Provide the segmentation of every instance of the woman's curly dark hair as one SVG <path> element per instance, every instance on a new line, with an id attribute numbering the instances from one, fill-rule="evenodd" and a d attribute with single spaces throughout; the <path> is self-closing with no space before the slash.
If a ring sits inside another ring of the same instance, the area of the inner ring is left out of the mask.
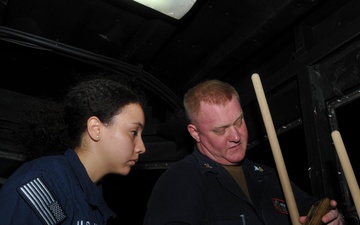
<path id="1" fill-rule="evenodd" d="M 99 118 L 102 123 L 111 124 L 113 117 L 121 112 L 126 105 L 133 103 L 143 106 L 142 99 L 132 90 L 120 83 L 107 79 L 95 79 L 84 82 L 70 90 L 65 99 L 64 112 L 64 119 L 68 127 L 69 134 L 72 138 L 69 143 L 71 148 L 73 148 L 79 145 L 81 140 L 80 139 L 83 132 L 85 131 L 88 118 L 95 116 Z"/>
<path id="2" fill-rule="evenodd" d="M 105 78 L 92 78 L 81 82 L 70 89 L 65 97 L 63 102 L 56 102 L 52 100 L 45 100 L 35 99 L 27 104 L 31 107 L 24 111 L 24 118 L 19 124 L 15 132 L 16 138 L 23 147 L 24 145 L 26 160 L 30 160 L 41 156 L 59 154 L 63 153 L 68 148 L 74 148 L 80 145 L 81 140 L 81 136 L 85 130 L 88 118 L 92 116 L 97 116 L 104 124 L 111 124 L 113 117 L 121 112 L 124 107 L 131 103 L 140 104 L 143 108 L 145 104 L 145 99 L 143 94 L 139 89 L 135 89 L 127 82 Z"/>

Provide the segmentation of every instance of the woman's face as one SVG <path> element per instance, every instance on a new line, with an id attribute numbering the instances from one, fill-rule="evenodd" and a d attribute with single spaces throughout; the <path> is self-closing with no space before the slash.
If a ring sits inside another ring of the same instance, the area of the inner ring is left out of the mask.
<path id="1" fill-rule="evenodd" d="M 114 173 L 122 175 L 127 175 L 130 171 L 131 167 L 134 166 L 138 159 L 140 154 L 145 153 L 145 147 L 141 136 L 144 127 L 145 119 L 143 110 L 141 106 L 137 104 L 129 104 L 123 108 L 122 112 L 113 118 L 113 123 L 102 130 L 101 138 L 102 158 L 105 162 L 105 164 L 109 173 Z"/>

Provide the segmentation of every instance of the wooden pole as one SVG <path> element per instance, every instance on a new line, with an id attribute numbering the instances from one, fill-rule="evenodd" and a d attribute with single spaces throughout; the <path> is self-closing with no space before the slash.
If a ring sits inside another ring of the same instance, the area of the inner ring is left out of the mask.
<path id="1" fill-rule="evenodd" d="M 334 130 L 331 134 L 341 165 L 352 196 L 357 212 L 358 216 L 360 216 L 360 192 L 358 184 L 353 170 L 346 150 L 341 136 L 340 132 L 336 130 Z"/>
<path id="2" fill-rule="evenodd" d="M 299 213 L 296 204 L 291 185 L 285 165 L 279 144 L 273 123 L 264 92 L 259 75 L 255 72 L 252 76 L 252 80 L 261 112 L 272 151 L 275 161 L 277 169 L 285 196 L 286 204 L 288 208 L 291 219 L 293 225 L 302 225 L 299 221 Z"/>

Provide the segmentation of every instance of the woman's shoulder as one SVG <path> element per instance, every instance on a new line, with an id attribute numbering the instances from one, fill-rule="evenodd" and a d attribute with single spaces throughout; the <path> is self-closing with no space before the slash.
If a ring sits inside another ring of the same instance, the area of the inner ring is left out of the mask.
<path id="1" fill-rule="evenodd" d="M 67 166 L 68 165 L 68 161 L 64 155 L 53 155 L 49 156 L 43 156 L 26 162 L 19 167 L 19 169 L 26 173 L 26 172 L 31 171 L 56 171 L 61 169 Z"/>
<path id="2" fill-rule="evenodd" d="M 6 183 L 11 183 L 14 185 L 21 185 L 36 179 L 37 178 L 41 178 L 42 180 L 46 180 L 46 182 L 50 183 L 50 180 L 54 180 L 53 182 L 57 182 L 56 180 L 61 179 L 61 174 L 65 174 L 69 167 L 69 164 L 66 159 L 63 155 L 55 155 L 53 156 L 45 156 L 38 158 L 32 160 L 24 163 L 16 169 L 14 173 L 7 179 Z"/>

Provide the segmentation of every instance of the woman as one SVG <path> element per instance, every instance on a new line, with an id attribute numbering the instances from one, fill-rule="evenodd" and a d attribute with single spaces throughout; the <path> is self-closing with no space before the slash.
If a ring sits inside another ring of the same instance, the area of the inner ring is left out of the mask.
<path id="1" fill-rule="evenodd" d="M 12 174 L 0 190 L 0 220 L 2 225 L 45 224 L 52 224 L 95 225 L 106 224 L 111 218 L 115 217 L 114 213 L 109 209 L 102 195 L 101 180 L 107 174 L 127 175 L 138 159 L 139 155 L 145 152 L 145 147 L 141 137 L 145 121 L 144 113 L 141 98 L 132 90 L 118 82 L 105 79 L 96 79 L 83 82 L 69 91 L 65 99 L 63 116 L 64 126 L 58 121 L 54 121 L 50 128 L 52 133 L 63 134 L 60 141 L 67 144 L 68 149 L 62 154 L 42 157 L 26 162 Z M 54 131 L 54 126 L 68 129 Z"/>

